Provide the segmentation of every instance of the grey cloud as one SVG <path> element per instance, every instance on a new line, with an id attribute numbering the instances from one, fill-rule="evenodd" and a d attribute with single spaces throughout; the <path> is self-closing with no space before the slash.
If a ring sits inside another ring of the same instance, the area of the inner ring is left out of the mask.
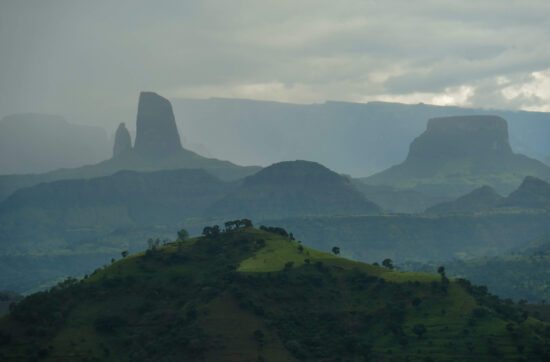
<path id="1" fill-rule="evenodd" d="M 514 82 L 534 72 L 548 68 L 550 63 L 549 22 L 550 4 L 546 1 L 517 2 L 485 1 L 448 2 L 431 0 L 417 1 L 222 1 L 100 1 L 88 2 L 60 1 L 8 1 L 0 3 L 0 116 L 15 112 L 30 111 L 56 113 L 67 116 L 71 121 L 103 125 L 112 131 L 120 121 L 131 121 L 135 116 L 135 104 L 139 90 L 163 90 L 165 96 L 232 96 L 243 94 L 252 97 L 300 102 L 321 102 L 328 99 L 355 101 L 373 99 L 381 95 L 443 92 L 450 87 L 466 86 L 477 87 L 471 101 L 476 104 L 486 102 L 485 107 L 517 108 L 542 101 L 524 96 L 511 100 L 503 98 L 494 77 L 504 76 Z"/>

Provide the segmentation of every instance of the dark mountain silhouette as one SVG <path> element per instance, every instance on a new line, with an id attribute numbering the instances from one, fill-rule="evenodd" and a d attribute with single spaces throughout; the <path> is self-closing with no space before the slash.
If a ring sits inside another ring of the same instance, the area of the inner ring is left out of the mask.
<path id="1" fill-rule="evenodd" d="M 407 159 L 402 163 L 362 180 L 366 183 L 388 185 L 401 188 L 412 188 L 432 196 L 458 196 L 484 185 L 492 186 L 497 192 L 505 194 L 518 187 L 523 178 L 530 175 L 550 180 L 550 168 L 541 162 L 522 155 L 513 153 L 508 141 L 507 121 L 497 116 L 465 116 L 457 117 L 436 118 L 429 120 L 427 130 L 411 143 Z"/>
<path id="2" fill-rule="evenodd" d="M 501 195 L 497 194 L 493 188 L 489 186 L 483 186 L 455 200 L 438 204 L 428 208 L 424 211 L 429 214 L 461 213 L 469 213 L 487 211 L 498 206 L 503 199 Z"/>
<path id="3" fill-rule="evenodd" d="M 230 162 L 206 158 L 181 147 L 178 133 L 169 101 L 151 92 L 142 92 L 139 100 L 137 120 L 137 130 L 135 146 L 127 152 L 118 153 L 121 141 L 120 137 L 126 138 L 122 129 L 116 139 L 117 143 L 117 156 L 110 159 L 96 164 L 73 169 L 62 169 L 39 175 L 16 175 L 0 176 L 0 201 L 16 190 L 43 182 L 49 182 L 64 179 L 76 179 L 89 178 L 109 175 L 121 170 L 151 171 L 168 169 L 189 168 L 200 168 L 224 180 L 235 180 L 246 176 L 258 171 L 260 167 L 250 166 L 246 167 L 238 166 Z"/>
<path id="4" fill-rule="evenodd" d="M 536 209 L 545 209 L 550 210 L 550 184 L 540 179 L 534 177 L 528 176 L 524 180 L 518 189 L 513 192 L 505 199 L 500 204 L 501 207 L 512 207 Z"/>
<path id="5" fill-rule="evenodd" d="M 106 131 L 101 128 L 70 123 L 60 116 L 41 114 L 15 114 L 3 118 L 0 122 L 0 175 L 23 173 L 34 173 L 45 172 L 65 167 L 75 167 L 98 162 L 109 156 L 109 142 Z"/>
<path id="6" fill-rule="evenodd" d="M 239 188 L 214 204 L 207 212 L 208 215 L 215 215 L 237 217 L 247 217 L 256 219 L 305 215 L 342 215 L 379 213 L 381 209 L 362 195 L 347 178 L 340 175 L 315 162 L 301 161 L 288 161 L 274 164 L 243 180 Z"/>

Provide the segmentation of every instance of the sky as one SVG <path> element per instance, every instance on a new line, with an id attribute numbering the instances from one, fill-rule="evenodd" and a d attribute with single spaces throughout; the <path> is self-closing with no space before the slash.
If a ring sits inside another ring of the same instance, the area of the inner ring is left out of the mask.
<path id="1" fill-rule="evenodd" d="M 34 112 L 63 115 L 72 122 L 99 125 L 113 132 L 119 122 L 134 123 L 140 90 L 155 91 L 168 98 L 206 98 L 215 97 L 244 98 L 308 104 L 331 100 L 356 102 L 385 101 L 502 109 L 518 109 L 550 112 L 550 0 L 453 1 L 431 0 L 403 1 L 295 1 L 233 1 L 55 0 L 0 0 L 0 117 L 13 113 Z"/>

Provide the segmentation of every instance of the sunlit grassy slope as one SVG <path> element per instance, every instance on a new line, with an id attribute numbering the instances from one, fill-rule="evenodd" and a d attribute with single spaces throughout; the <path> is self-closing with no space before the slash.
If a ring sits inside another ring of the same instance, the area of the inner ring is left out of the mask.
<path id="1" fill-rule="evenodd" d="M 175 242 L 118 261 L 81 281 L 66 282 L 50 291 L 34 294 L 17 305 L 9 316 L 0 321 L 0 355 L 3 360 L 140 361 L 279 361 L 308 360 L 312 361 L 415 360 L 541 360 L 548 358 L 550 325 L 527 317 L 512 305 L 505 304 L 463 281 L 450 281 L 440 276 L 400 272 L 357 262 L 303 246 L 283 236 L 250 228 L 223 233 L 214 237 L 204 237 Z"/>

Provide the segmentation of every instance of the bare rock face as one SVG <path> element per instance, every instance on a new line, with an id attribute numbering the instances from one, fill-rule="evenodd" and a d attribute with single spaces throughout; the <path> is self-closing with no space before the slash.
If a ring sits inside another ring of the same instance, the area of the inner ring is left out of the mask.
<path id="1" fill-rule="evenodd" d="M 153 159 L 159 159 L 172 156 L 182 150 L 180 139 L 175 121 L 174 114 L 170 102 L 166 99 L 153 92 L 142 92 L 139 99 L 136 129 L 136 135 L 134 151 L 142 157 Z"/>
<path id="2" fill-rule="evenodd" d="M 408 159 L 413 160 L 417 159 L 425 161 L 432 159 L 482 157 L 501 155 L 510 156 L 512 151 L 509 141 L 507 122 L 499 116 L 465 116 L 438 118 L 430 119 L 426 131 L 414 140 L 410 147 Z"/>
<path id="3" fill-rule="evenodd" d="M 113 158 L 119 157 L 119 156 L 128 152 L 132 149 L 131 136 L 126 128 L 124 123 L 121 123 L 117 129 L 115 136 L 115 140 L 113 150 Z"/>

